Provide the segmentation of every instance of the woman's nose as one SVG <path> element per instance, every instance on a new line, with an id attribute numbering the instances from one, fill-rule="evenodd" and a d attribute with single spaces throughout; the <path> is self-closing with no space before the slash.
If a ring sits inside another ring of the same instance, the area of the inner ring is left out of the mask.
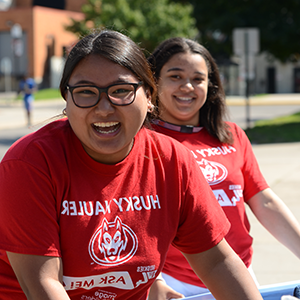
<path id="1" fill-rule="evenodd" d="M 191 80 L 186 80 L 186 82 L 185 80 L 181 86 L 181 89 L 192 90 L 194 89 L 194 87 L 190 81 Z"/>
<path id="2" fill-rule="evenodd" d="M 116 110 L 115 109 L 114 105 L 110 102 L 106 93 L 104 92 L 102 92 L 100 96 L 99 102 L 98 103 L 95 108 L 97 113 L 102 115 L 104 116 L 112 113 Z"/>

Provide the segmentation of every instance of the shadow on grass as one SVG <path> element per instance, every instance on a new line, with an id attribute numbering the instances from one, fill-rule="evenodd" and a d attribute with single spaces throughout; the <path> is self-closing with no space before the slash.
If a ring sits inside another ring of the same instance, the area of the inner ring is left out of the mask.
<path id="1" fill-rule="evenodd" d="M 300 142 L 300 121 L 298 122 L 286 123 L 278 124 L 262 125 L 256 126 L 250 129 L 245 130 L 246 133 L 252 144 L 280 143 L 293 142 Z"/>

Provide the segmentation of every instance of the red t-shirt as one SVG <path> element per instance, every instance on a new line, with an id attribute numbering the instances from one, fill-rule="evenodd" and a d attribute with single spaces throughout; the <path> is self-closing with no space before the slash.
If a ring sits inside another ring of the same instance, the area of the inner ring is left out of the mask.
<path id="1" fill-rule="evenodd" d="M 26 299 L 9 264 L 5 251 L 34 255 L 61 256 L 63 263 L 63 279 L 65 287 L 71 299 L 146 299 L 148 289 L 162 268 L 168 248 L 171 243 L 183 252 L 190 253 L 199 253 L 216 245 L 227 233 L 230 225 L 205 180 L 189 150 L 173 139 L 146 129 L 141 129 L 135 138 L 133 149 L 123 161 L 114 165 L 107 165 L 96 162 L 85 152 L 80 142 L 73 132 L 67 120 L 61 120 L 49 124 L 40 130 L 16 142 L 7 153 L 0 164 L 0 265 L 0 289 L 1 299 Z"/>
<path id="2" fill-rule="evenodd" d="M 254 195 L 269 187 L 261 173 L 249 140 L 243 130 L 233 123 L 227 122 L 230 126 L 234 139 L 234 145 L 223 144 L 209 134 L 204 127 L 199 132 L 191 133 L 184 133 L 162 127 L 158 125 L 153 125 L 154 129 L 159 132 L 174 138 L 190 149 L 200 168 L 231 224 L 230 230 L 226 237 L 227 241 L 244 262 L 248 268 L 251 263 L 253 251 L 252 246 L 252 238 L 249 233 L 250 229 L 250 225 L 245 210 L 245 204 Z M 166 262 L 163 271 L 167 274 L 181 281 L 195 285 L 205 287 L 195 274 L 182 254 L 175 247 L 170 247 Z"/>

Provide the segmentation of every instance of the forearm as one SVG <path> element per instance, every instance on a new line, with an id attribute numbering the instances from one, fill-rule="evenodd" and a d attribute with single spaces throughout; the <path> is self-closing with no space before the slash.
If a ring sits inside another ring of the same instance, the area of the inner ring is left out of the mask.
<path id="1" fill-rule="evenodd" d="M 262 225 L 281 243 L 285 246 L 291 251 L 300 259 L 300 226 L 298 222 L 292 213 L 282 200 L 270 189 L 266 189 L 253 197 L 248 202 L 250 207 L 254 214 Z"/>
<path id="2" fill-rule="evenodd" d="M 29 255 L 7 252 L 7 256 L 14 271 L 21 287 L 26 296 L 30 300 L 70 300 L 70 299 L 65 290 L 62 283 L 62 262 L 60 257 L 49 257 L 45 256 Z"/>
<path id="3" fill-rule="evenodd" d="M 198 277 L 202 280 L 212 293 L 217 300 L 241 300 L 239 299 L 247 300 L 262 299 L 262 298 L 251 276 L 244 264 L 229 246 L 226 241 L 222 241 L 220 244 L 209 250 L 201 254 L 191 255 L 185 255 Z"/>
<path id="4" fill-rule="evenodd" d="M 50 279 L 34 284 L 34 286 L 22 286 L 24 292 L 28 300 L 58 300 L 56 299 L 63 300 L 70 300 L 70 299 L 62 285 L 59 281 L 51 279 Z"/>
<path id="5" fill-rule="evenodd" d="M 238 257 L 234 257 L 226 260 L 224 264 L 218 264 L 211 272 L 207 278 L 203 280 L 206 285 L 215 297 L 217 299 L 223 299 L 221 300 L 230 299 L 261 299 L 260 295 L 254 282 L 251 276 L 242 261 Z M 218 286 L 216 287 L 216 282 L 218 282 Z"/>

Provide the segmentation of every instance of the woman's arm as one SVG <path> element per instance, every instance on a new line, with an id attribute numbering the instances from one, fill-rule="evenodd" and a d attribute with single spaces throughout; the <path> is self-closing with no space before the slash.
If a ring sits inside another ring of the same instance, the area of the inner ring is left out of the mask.
<path id="1" fill-rule="evenodd" d="M 62 284 L 62 263 L 61 258 L 57 257 L 29 255 L 7 252 L 7 256 L 14 271 L 21 287 L 28 300 L 58 300 L 56 299 L 65 300 L 70 300 Z"/>
<path id="2" fill-rule="evenodd" d="M 298 222 L 294 216 L 282 200 L 269 188 L 268 188 L 254 195 L 247 203 L 256 217 L 263 226 L 281 243 L 285 246 L 291 251 L 300 259 L 300 226 Z"/>
<path id="3" fill-rule="evenodd" d="M 217 300 L 241 300 L 239 299 L 247 300 L 262 299 L 262 298 L 249 272 L 241 260 L 231 248 L 224 239 L 219 244 L 204 252 L 196 254 L 184 254 L 194 271 L 212 293 Z"/>

